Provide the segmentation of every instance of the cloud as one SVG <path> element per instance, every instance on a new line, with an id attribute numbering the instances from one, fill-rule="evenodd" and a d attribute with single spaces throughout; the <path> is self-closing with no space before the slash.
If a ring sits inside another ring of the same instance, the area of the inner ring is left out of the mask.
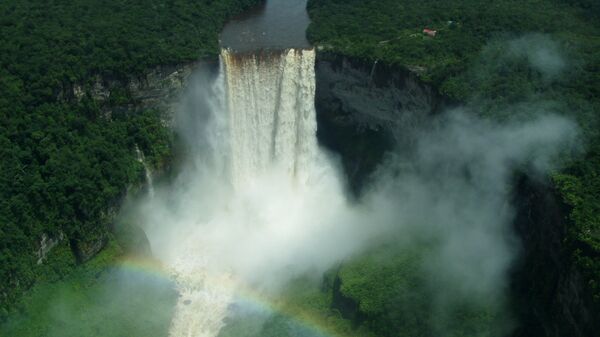
<path id="1" fill-rule="evenodd" d="M 446 274 L 446 279 L 455 279 L 455 292 L 484 294 L 493 292 L 513 257 L 514 244 L 510 228 L 513 212 L 510 204 L 511 190 L 515 169 L 531 173 L 547 173 L 557 161 L 556 155 L 563 149 L 571 147 L 577 137 L 577 126 L 572 122 L 556 115 L 543 115 L 527 122 L 517 121 L 499 124 L 475 117 L 459 110 L 455 110 L 433 120 L 428 128 L 419 132 L 416 150 L 407 158 L 392 158 L 384 168 L 366 199 L 379 214 L 393 213 L 384 217 L 385 221 L 395 222 L 400 230 L 415 237 L 436 242 L 435 256 L 430 260 L 431 269 Z M 377 205 L 387 205 L 382 209 L 377 209 Z"/>
<path id="2" fill-rule="evenodd" d="M 507 42 L 509 46 L 507 57 L 523 57 L 527 59 L 531 67 L 543 74 L 546 79 L 554 78 L 562 74 L 567 69 L 567 63 L 561 51 L 561 47 L 558 42 L 554 40 L 547 35 L 541 34 L 529 34 Z"/>

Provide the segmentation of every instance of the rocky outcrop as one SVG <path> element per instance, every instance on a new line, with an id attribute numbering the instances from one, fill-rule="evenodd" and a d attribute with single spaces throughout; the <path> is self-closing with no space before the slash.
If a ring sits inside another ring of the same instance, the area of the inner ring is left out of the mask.
<path id="1" fill-rule="evenodd" d="M 516 187 L 515 205 L 517 206 L 517 215 L 515 219 L 515 228 L 522 244 L 521 257 L 513 272 L 512 279 L 512 297 L 514 301 L 514 309 L 520 322 L 514 337 L 560 337 L 564 336 L 583 337 L 595 335 L 600 329 L 600 310 L 598 303 L 594 303 L 581 274 L 573 260 L 574 244 L 567 239 L 567 230 L 571 223 L 568 217 L 570 210 L 561 200 L 557 193 L 547 185 L 522 176 Z"/>
<path id="2" fill-rule="evenodd" d="M 344 168 L 354 190 L 358 192 L 369 175 L 382 160 L 385 153 L 393 147 L 400 148 L 409 148 L 412 141 L 411 131 L 416 129 L 427 117 L 441 109 L 443 102 L 440 95 L 433 89 L 420 81 L 415 73 L 407 69 L 388 65 L 378 62 L 373 63 L 349 58 L 330 53 L 318 53 L 316 65 L 316 105 L 318 124 L 318 137 L 321 144 L 340 154 Z"/>
<path id="3" fill-rule="evenodd" d="M 373 63 L 325 53 L 319 55 L 316 70 L 318 84 L 317 91 L 317 105 L 323 113 L 337 113 L 340 123 L 339 112 L 343 113 L 344 122 L 354 124 L 360 128 L 377 129 L 387 129 L 396 140 L 400 140 L 404 137 L 403 130 L 416 127 L 425 118 L 439 109 L 441 102 L 440 96 L 429 86 L 421 82 L 415 73 L 405 68 L 391 66 L 378 62 Z"/>
<path id="4" fill-rule="evenodd" d="M 152 256 L 151 246 L 147 236 L 143 229 L 134 224 L 125 222 L 116 226 L 115 231 L 118 242 L 128 256 L 142 258 L 151 258 Z"/>
<path id="5" fill-rule="evenodd" d="M 184 89 L 190 76 L 203 62 L 197 61 L 177 65 L 159 66 L 152 69 L 145 74 L 124 79 L 105 77 L 98 75 L 91 77 L 84 83 L 67 84 L 57 95 L 59 100 L 78 101 L 83 99 L 87 95 L 98 103 L 103 106 L 104 116 L 109 119 L 113 112 L 134 111 L 142 109 L 156 109 L 165 113 L 165 121 L 172 117 L 177 107 L 178 98 Z"/>
<path id="6" fill-rule="evenodd" d="M 101 236 L 85 237 L 74 237 L 69 240 L 69 244 L 72 252 L 78 264 L 84 263 L 88 261 L 98 254 L 107 244 L 109 240 L 107 235 L 99 235 Z"/>
<path id="7" fill-rule="evenodd" d="M 145 109 L 152 108 L 167 111 L 173 113 L 177 99 L 184 89 L 191 74 L 201 64 L 198 62 L 193 62 L 174 66 L 162 66 L 154 69 L 141 78 L 132 79 L 127 86 L 130 91 L 138 109 Z"/>
<path id="8" fill-rule="evenodd" d="M 36 264 L 41 265 L 47 257 L 48 253 L 57 245 L 63 240 L 65 239 L 64 233 L 60 232 L 58 236 L 53 238 L 54 237 L 50 237 L 45 233 L 43 233 L 40 242 L 38 251 L 36 253 L 38 258 Z"/>

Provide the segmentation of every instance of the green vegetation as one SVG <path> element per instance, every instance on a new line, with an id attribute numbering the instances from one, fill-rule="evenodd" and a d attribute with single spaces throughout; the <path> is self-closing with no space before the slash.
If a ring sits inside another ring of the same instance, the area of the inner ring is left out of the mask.
<path id="1" fill-rule="evenodd" d="M 161 111 L 122 108 L 136 106 L 126 83 L 157 65 L 176 64 L 218 54 L 217 34 L 226 19 L 259 0 L 173 0 L 131 1 L 99 0 L 63 1 L 7 0 L 0 2 L 0 264 L 0 336 L 165 336 L 175 297 L 169 285 L 160 281 L 124 283 L 114 260 L 123 253 L 109 232 L 126 189 L 143 180 L 142 166 L 137 162 L 134 149 L 137 144 L 154 167 L 161 167 L 171 158 L 171 134 L 163 127 Z M 570 235 L 577 263 L 583 267 L 588 284 L 600 302 L 600 147 L 600 3 L 593 0 L 502 0 L 491 2 L 472 0 L 309 0 L 309 8 L 313 23 L 309 30 L 309 39 L 323 48 L 354 57 L 406 66 L 449 98 L 462 103 L 487 116 L 500 119 L 511 117 L 515 110 L 531 113 L 534 101 L 545 101 L 545 109 L 572 117 L 579 122 L 586 138 L 584 155 L 566 160 L 563 168 L 552 177 L 566 202 L 572 206 Z M 329 277 L 323 286 L 302 279 L 291 284 L 275 307 L 277 312 L 262 324 L 243 319 L 231 322 L 222 332 L 223 337 L 256 331 L 256 336 L 289 336 L 309 334 L 305 321 L 341 336 L 371 336 L 366 328 L 379 335 L 431 336 L 440 324 L 454 336 L 486 335 L 487 327 L 496 323 L 494 309 L 480 303 L 454 303 L 456 317 L 445 317 L 445 322 L 419 320 L 431 311 L 431 292 L 418 267 L 419 254 L 383 249 L 349 261 Z M 558 63 L 549 69 L 531 67 L 528 55 L 518 51 L 518 43 L 553 48 L 567 60 L 564 70 Z M 338 302 L 340 297 L 356 300 L 357 310 L 369 320 L 356 330 Z M 40 265 L 36 253 L 43 234 L 61 240 Z M 113 83 L 108 100 L 98 101 L 92 93 L 95 77 Z M 93 245 L 107 240 L 108 246 L 100 254 L 82 265 Z M 439 31 L 435 38 L 422 34 L 425 27 Z M 81 96 L 74 95 L 75 86 L 84 90 Z M 142 276 L 126 275 L 129 281 Z"/>
<path id="2" fill-rule="evenodd" d="M 394 245 L 384 245 L 345 261 L 340 267 L 328 272 L 323 282 L 302 278 L 294 280 L 274 298 L 263 298 L 259 302 L 271 304 L 266 308 L 254 301 L 237 303 L 233 316 L 228 318 L 225 327 L 221 330 L 219 337 L 245 336 L 250 337 L 278 336 L 299 337 L 303 336 L 318 337 L 324 336 L 357 337 L 391 336 L 405 337 L 451 336 L 456 337 L 501 336 L 504 328 L 511 325 L 503 312 L 502 305 L 487 299 L 470 300 L 445 298 L 442 304 L 439 300 L 440 283 L 430 279 L 430 273 L 423 269 L 422 260 L 427 251 L 423 246 L 401 247 Z"/>
<path id="3" fill-rule="evenodd" d="M 322 284 L 314 279 L 298 278 L 287 284 L 285 288 L 274 297 L 263 296 L 259 301 L 242 301 L 236 305 L 237 310 L 233 310 L 233 315 L 226 320 L 226 324 L 219 333 L 219 337 L 323 337 L 328 336 L 351 337 L 373 337 L 375 336 L 363 327 L 356 328 L 350 320 L 343 318 L 340 312 L 331 306 L 334 294 L 333 283 L 333 278 L 327 278 L 326 282 Z M 268 306 L 261 304 L 269 302 Z"/>
<path id="4" fill-rule="evenodd" d="M 600 191 L 600 22 L 600 2 L 584 0 L 504 0 L 489 2 L 474 0 L 423 1 L 411 0 L 309 0 L 309 12 L 313 21 L 308 31 L 309 39 L 321 48 L 345 55 L 372 61 L 378 60 L 403 66 L 418 73 L 421 79 L 435 87 L 443 95 L 453 101 L 461 103 L 473 112 L 497 119 L 520 118 L 541 112 L 562 114 L 576 120 L 582 129 L 584 152 L 577 156 L 564 155 L 562 168 L 553 174 L 553 180 L 564 201 L 572 207 L 567 246 L 583 272 L 596 301 L 600 302 Z M 437 35 L 432 37 L 422 33 L 424 28 L 437 29 Z"/>
<path id="5" fill-rule="evenodd" d="M 186 1 L 179 0 L 129 1 L 103 0 L 61 1 L 10 0 L 0 2 L 0 171 L 0 307 L 0 321 L 6 315 L 12 303 L 38 280 L 56 280 L 64 277 L 78 264 L 90 258 L 107 239 L 113 219 L 127 188 L 143 180 L 142 166 L 136 161 L 134 148 L 138 145 L 152 165 L 159 167 L 168 160 L 171 152 L 171 134 L 163 125 L 161 113 L 157 111 L 137 111 L 127 84 L 130 78 L 141 76 L 153 66 L 168 64 L 176 64 L 204 57 L 214 57 L 218 51 L 217 35 L 227 18 L 254 4 L 258 0 Z M 41 265 L 37 264 L 37 253 L 43 233 L 54 239 L 62 238 L 56 252 Z M 97 100 L 91 92 L 96 78 L 112 83 L 108 100 Z M 81 95 L 75 95 L 75 88 L 81 89 Z"/>
<path id="6" fill-rule="evenodd" d="M 456 298 L 445 298 L 441 303 L 439 295 L 442 291 L 437 287 L 444 287 L 443 281 L 430 279 L 430 274 L 422 268 L 423 255 L 428 253 L 424 246 L 405 247 L 401 248 L 387 245 L 349 261 L 340 268 L 338 275 L 341 285 L 339 290 L 341 295 L 356 302 L 364 324 L 377 336 L 415 337 L 420 336 L 496 336 L 502 331 L 502 327 L 508 324 L 502 313 L 502 305 L 487 299 L 468 300 Z"/>
<path id="7" fill-rule="evenodd" d="M 456 99 L 467 99 L 469 92 L 450 87 L 452 80 L 464 73 L 478 57 L 482 49 L 492 38 L 506 34 L 516 35 L 535 32 L 552 34 L 568 43 L 567 47 L 587 55 L 597 53 L 597 25 L 586 9 L 571 4 L 567 1 L 555 0 L 529 0 L 525 1 L 509 0 L 496 1 L 492 4 L 475 0 L 430 1 L 404 0 L 399 1 L 389 0 L 344 1 L 340 0 L 309 0 L 309 12 L 313 22 L 309 28 L 308 35 L 311 41 L 319 46 L 351 56 L 406 66 L 420 73 L 422 78 L 443 89 L 443 93 Z M 437 30 L 437 36 L 433 38 L 421 33 L 426 28 Z M 585 63 L 586 71 L 594 70 L 593 64 Z"/>
<path id="8" fill-rule="evenodd" d="M 107 248 L 90 261 L 60 281 L 39 283 L 27 292 L 8 321 L 0 326 L 0 335 L 5 336 L 39 337 L 94 336 L 150 336 L 163 337 L 167 335 L 176 297 L 172 284 L 155 276 L 142 274 L 115 264 L 115 259 L 122 255 L 121 248 L 112 241 Z M 53 250 L 50 255 L 56 255 Z"/>

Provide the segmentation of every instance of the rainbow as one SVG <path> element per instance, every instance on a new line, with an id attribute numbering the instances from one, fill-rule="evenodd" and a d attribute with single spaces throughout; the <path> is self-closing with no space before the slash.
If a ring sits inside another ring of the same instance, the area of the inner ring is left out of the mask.
<path id="1" fill-rule="evenodd" d="M 287 318 L 311 332 L 316 336 L 323 337 L 349 337 L 349 334 L 338 331 L 327 322 L 327 318 L 312 311 L 301 308 L 288 305 L 287 304 L 269 297 L 247 286 L 240 286 L 239 282 L 227 281 L 222 277 L 216 277 L 210 282 L 217 282 L 222 285 L 224 281 L 228 286 L 235 287 L 236 298 L 240 301 L 249 303 L 262 310 L 279 314 Z M 172 282 L 173 280 L 168 268 L 158 260 L 147 258 L 135 258 L 127 257 L 118 261 L 116 266 L 127 271 L 150 276 Z"/>

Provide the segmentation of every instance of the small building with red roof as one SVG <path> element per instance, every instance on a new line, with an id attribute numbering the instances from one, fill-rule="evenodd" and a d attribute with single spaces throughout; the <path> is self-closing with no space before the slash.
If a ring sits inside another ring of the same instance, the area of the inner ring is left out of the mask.
<path id="1" fill-rule="evenodd" d="M 423 29 L 423 34 L 425 34 L 431 37 L 435 37 L 437 33 L 437 32 L 438 31 L 427 28 L 424 28 L 426 29 Z"/>

